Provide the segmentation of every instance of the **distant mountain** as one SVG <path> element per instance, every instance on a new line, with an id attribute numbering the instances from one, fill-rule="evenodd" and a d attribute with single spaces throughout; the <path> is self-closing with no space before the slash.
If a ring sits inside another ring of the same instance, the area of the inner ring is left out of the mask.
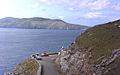
<path id="1" fill-rule="evenodd" d="M 5 17 L 7 18 L 0 19 L 0 27 L 5 28 L 20 28 L 35 29 L 87 29 L 88 27 L 87 26 L 72 24 L 70 24 L 58 19 L 50 19 L 37 17 L 31 18 L 19 18 Z"/>

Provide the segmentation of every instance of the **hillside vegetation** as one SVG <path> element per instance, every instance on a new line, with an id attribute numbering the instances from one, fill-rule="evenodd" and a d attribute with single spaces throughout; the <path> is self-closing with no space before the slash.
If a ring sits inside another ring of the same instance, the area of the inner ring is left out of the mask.
<path id="1" fill-rule="evenodd" d="M 6 74 L 10 75 L 36 75 L 39 65 L 36 61 L 30 58 L 24 61 L 18 65 L 11 71 Z"/>
<path id="2" fill-rule="evenodd" d="M 77 37 L 76 42 L 79 46 L 81 48 L 87 48 L 91 47 L 92 48 L 92 52 L 94 55 L 95 61 L 96 59 L 97 58 L 104 55 L 104 56 L 108 57 L 107 56 L 113 53 L 111 52 L 115 49 L 116 49 L 120 48 L 120 26 L 119 28 L 120 24 L 120 20 L 117 21 L 108 23 L 99 25 L 96 26 L 87 30 L 86 31 L 86 32 Z"/>
<path id="3" fill-rule="evenodd" d="M 61 53 L 61 54 L 55 61 L 57 66 L 62 72 L 67 74 L 68 75 L 102 75 L 120 75 L 120 56 L 120 20 L 118 20 L 116 21 L 107 23 L 99 25 L 97 25 L 93 27 L 88 29 L 83 33 L 82 33 L 76 38 L 75 43 L 72 43 L 70 47 Z"/>
<path id="4" fill-rule="evenodd" d="M 87 26 L 72 24 L 70 24 L 58 19 L 50 19 L 37 17 L 31 18 L 20 18 L 22 19 L 16 18 L 9 17 L 1 19 L 0 20 L 0 27 L 9 28 L 21 28 L 36 29 L 84 29 L 89 28 Z"/>

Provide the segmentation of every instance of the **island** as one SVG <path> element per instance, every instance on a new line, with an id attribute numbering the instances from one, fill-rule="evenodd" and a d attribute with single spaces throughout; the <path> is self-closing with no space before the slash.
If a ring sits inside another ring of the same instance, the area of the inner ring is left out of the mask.
<path id="1" fill-rule="evenodd" d="M 82 29 L 86 29 L 89 27 L 87 26 L 75 24 L 71 24 L 59 19 L 51 19 L 38 17 L 28 18 L 19 18 L 7 17 L 5 18 L 0 19 L 0 28 L 18 28 L 33 29 L 52 29 L 67 30 L 71 30 Z"/>

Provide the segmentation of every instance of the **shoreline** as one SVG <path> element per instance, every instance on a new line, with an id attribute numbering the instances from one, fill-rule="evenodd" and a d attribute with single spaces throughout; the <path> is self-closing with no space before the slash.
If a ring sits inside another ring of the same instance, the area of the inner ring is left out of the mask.
<path id="1" fill-rule="evenodd" d="M 42 67 L 44 66 L 42 64 L 43 59 L 45 58 L 45 59 L 48 58 L 48 59 L 52 59 L 52 60 L 55 59 L 55 57 L 59 54 L 55 52 L 54 53 L 48 53 L 49 54 L 49 56 L 44 56 L 42 57 L 42 60 L 38 60 L 35 58 L 32 57 L 32 55 L 35 55 L 33 54 L 31 55 L 30 58 L 27 59 L 20 63 L 20 64 L 17 65 L 11 70 L 10 71 L 4 73 L 4 75 L 19 75 L 20 74 L 21 75 L 23 73 L 19 71 L 18 72 L 19 68 L 21 68 L 21 66 L 23 66 L 24 64 L 26 64 L 27 66 L 26 67 L 22 67 L 23 69 L 25 68 L 31 66 L 29 65 L 29 62 L 33 61 L 35 61 L 33 64 L 37 64 L 37 69 L 35 75 L 42 75 L 42 69 L 43 69 Z M 27 60 L 29 60 L 29 62 L 26 62 Z M 25 74 L 29 72 L 27 72 Z M 54 57 L 54 56 L 56 56 Z M 35 62 L 37 62 L 35 63 Z M 25 63 L 23 64 L 23 63 Z M 18 68 L 18 67 L 20 67 Z M 25 62 L 26 62 L 26 63 Z M 28 65 L 27 65 L 28 64 Z M 28 69 L 29 70 L 29 69 Z M 27 70 L 26 70 L 27 71 Z M 23 72 L 24 72 L 24 71 Z M 31 75 L 31 74 L 30 75 Z"/>

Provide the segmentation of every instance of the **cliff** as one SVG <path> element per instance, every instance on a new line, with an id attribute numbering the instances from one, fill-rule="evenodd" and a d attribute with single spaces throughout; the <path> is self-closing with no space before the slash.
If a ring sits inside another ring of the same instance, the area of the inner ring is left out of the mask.
<path id="1" fill-rule="evenodd" d="M 62 29 L 60 30 L 65 29 L 69 30 L 74 29 L 72 30 L 77 29 L 85 29 L 89 28 L 86 26 L 73 24 L 67 23 L 61 20 L 57 19 L 50 19 L 37 17 L 31 18 L 19 18 L 5 17 L 7 18 L 0 19 L 0 27 L 7 28 L 20 28 L 35 29 Z"/>
<path id="2" fill-rule="evenodd" d="M 97 25 L 95 27 L 87 29 L 86 31 L 76 38 L 75 43 L 72 43 L 71 46 L 61 53 L 57 59 L 55 61 L 56 65 L 60 70 L 63 73 L 61 74 L 70 75 L 120 75 L 120 41 L 120 20 L 116 20 L 118 21 L 110 22 L 105 24 Z"/>

